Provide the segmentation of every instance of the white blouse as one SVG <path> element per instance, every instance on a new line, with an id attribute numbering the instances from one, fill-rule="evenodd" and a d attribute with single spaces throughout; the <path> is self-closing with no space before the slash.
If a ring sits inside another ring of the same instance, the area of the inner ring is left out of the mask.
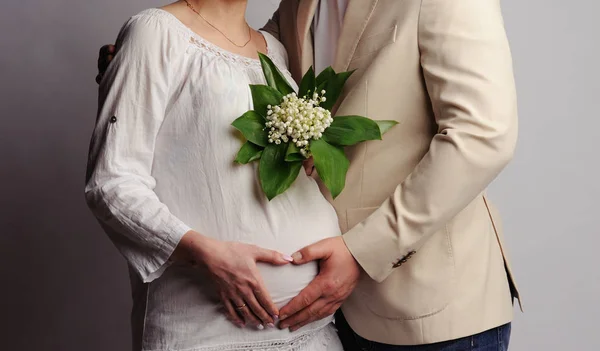
<path id="1" fill-rule="evenodd" d="M 238 165 L 233 162 L 243 141 L 231 125 L 232 121 L 253 106 L 248 84 L 265 84 L 259 61 L 228 52 L 201 38 L 168 12 L 151 8 L 131 18 L 122 29 L 117 42 L 120 49 L 107 71 L 100 88 L 98 117 L 91 144 L 85 193 L 90 207 L 115 245 L 130 265 L 134 303 L 133 316 L 134 350 L 342 350 L 329 318 L 311 324 L 293 333 L 288 330 L 237 328 L 224 318 L 219 300 L 209 283 L 198 271 L 188 266 L 171 264 L 168 260 L 183 235 L 192 228 L 202 234 L 222 240 L 244 242 L 290 254 L 311 243 L 340 234 L 335 211 L 321 194 L 315 181 L 302 172 L 289 191 L 269 202 L 263 194 L 258 181 L 256 165 Z M 275 267 L 262 264 L 260 270 L 274 302 L 281 307 L 300 292 L 317 274 L 317 265 L 312 263 L 308 265 Z M 269 34 L 263 33 L 268 45 L 268 54 L 291 83 L 292 79 L 286 69 L 287 58 L 284 47 Z"/>

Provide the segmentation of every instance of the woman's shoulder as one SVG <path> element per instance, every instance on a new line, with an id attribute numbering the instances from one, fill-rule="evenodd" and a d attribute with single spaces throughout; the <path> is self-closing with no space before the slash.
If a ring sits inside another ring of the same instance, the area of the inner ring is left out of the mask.
<path id="1" fill-rule="evenodd" d="M 171 40 L 166 40 L 172 37 L 180 35 L 180 30 L 177 25 L 173 20 L 173 15 L 163 10 L 155 8 L 151 8 L 142 11 L 137 14 L 130 17 L 122 27 L 117 40 L 117 46 L 126 42 L 136 46 L 155 46 L 163 42 L 167 41 L 174 42 Z"/>

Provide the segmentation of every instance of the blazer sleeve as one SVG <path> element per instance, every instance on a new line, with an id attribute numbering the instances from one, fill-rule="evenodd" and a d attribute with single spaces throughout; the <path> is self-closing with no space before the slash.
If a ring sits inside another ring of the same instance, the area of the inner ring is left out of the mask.
<path id="1" fill-rule="evenodd" d="M 168 100 L 169 82 L 171 75 L 168 29 L 156 18 L 142 17 L 133 17 L 122 29 L 118 41 L 119 51 L 107 71 L 100 88 L 98 113 L 90 147 L 85 192 L 87 203 L 115 245 L 145 283 L 158 277 L 166 267 L 168 260 L 184 234 L 191 228 L 171 213 L 153 190 L 156 182 L 151 173 L 156 137 L 163 121 Z"/>
<path id="2" fill-rule="evenodd" d="M 407 256 L 415 254 L 431 235 L 440 229 L 478 196 L 511 160 L 517 139 L 517 107 L 511 55 L 503 23 L 499 0 L 422 0 L 418 31 L 421 67 L 438 128 L 427 153 L 409 176 L 400 184 L 378 210 L 343 236 L 346 244 L 355 258 L 372 279 L 380 282 L 386 279 L 394 269 L 394 263 Z"/>

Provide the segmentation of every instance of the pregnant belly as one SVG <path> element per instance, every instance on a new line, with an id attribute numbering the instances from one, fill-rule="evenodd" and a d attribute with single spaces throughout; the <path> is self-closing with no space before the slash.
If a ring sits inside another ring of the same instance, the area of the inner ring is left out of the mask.
<path id="1" fill-rule="evenodd" d="M 151 283 L 151 288 L 148 294 L 149 308 L 160 314 L 168 314 L 176 318 L 196 313 L 200 310 L 220 309 L 221 300 L 213 283 L 197 269 L 183 264 L 172 264 L 161 277 Z M 258 263 L 258 268 L 269 295 L 278 308 L 283 307 L 313 280 L 318 271 L 317 262 L 312 262 L 297 266 L 290 264 L 283 266 L 275 266 L 262 263 Z"/>
<path id="2" fill-rule="evenodd" d="M 311 282 L 318 273 L 317 262 L 311 262 L 304 265 L 294 265 L 290 264 L 285 266 L 275 266 L 259 263 L 259 269 L 268 291 L 274 303 L 280 308 L 286 304 Z"/>

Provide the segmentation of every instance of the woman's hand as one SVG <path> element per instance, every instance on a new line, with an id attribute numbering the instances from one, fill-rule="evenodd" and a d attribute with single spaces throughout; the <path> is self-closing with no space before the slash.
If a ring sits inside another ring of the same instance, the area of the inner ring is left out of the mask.
<path id="1" fill-rule="evenodd" d="M 257 261 L 276 265 L 285 265 L 291 263 L 293 259 L 278 252 L 262 248 L 252 245 L 235 242 L 226 242 L 209 238 L 194 232 L 189 232 L 183 238 L 176 254 L 180 256 L 182 250 L 188 260 L 205 269 L 217 288 L 225 308 L 227 317 L 235 324 L 241 327 L 252 325 L 262 330 L 264 326 L 273 327 L 279 313 L 278 309 L 272 301 L 256 265 Z"/>

